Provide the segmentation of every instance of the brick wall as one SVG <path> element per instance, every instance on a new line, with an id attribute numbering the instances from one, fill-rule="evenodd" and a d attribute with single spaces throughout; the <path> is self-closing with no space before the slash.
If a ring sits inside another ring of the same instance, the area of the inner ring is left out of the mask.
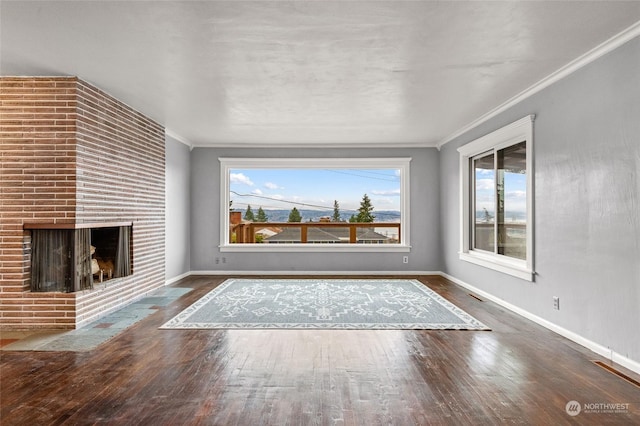
<path id="1" fill-rule="evenodd" d="M 5 78 L 0 78 L 0 217 L 2 224 L 0 232 L 0 328 L 74 328 L 133 301 L 164 283 L 164 128 L 101 91 L 74 77 L 56 78 Z M 30 234 L 22 229 L 24 222 L 68 223 L 110 222 L 108 221 L 133 221 L 133 275 L 97 284 L 93 290 L 75 293 L 33 293 L 29 292 Z"/>

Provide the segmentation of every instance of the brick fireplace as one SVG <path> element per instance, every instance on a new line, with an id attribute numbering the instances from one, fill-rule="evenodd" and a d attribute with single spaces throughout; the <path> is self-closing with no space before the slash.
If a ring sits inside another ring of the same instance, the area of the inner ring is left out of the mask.
<path id="1" fill-rule="evenodd" d="M 118 308 L 130 303 L 164 284 L 165 246 L 165 144 L 163 127 L 97 88 L 75 77 L 1 77 L 0 82 L 0 220 L 0 327 L 6 329 L 48 328 L 67 329 L 79 327 Z M 132 274 L 102 281 L 96 279 L 92 288 L 69 292 L 59 291 L 31 291 L 31 240 L 33 229 L 74 229 L 107 227 L 111 224 L 130 224 Z"/>

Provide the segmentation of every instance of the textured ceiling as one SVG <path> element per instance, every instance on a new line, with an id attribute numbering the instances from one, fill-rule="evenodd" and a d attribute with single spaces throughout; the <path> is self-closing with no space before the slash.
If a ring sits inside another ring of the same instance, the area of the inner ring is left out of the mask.
<path id="1" fill-rule="evenodd" d="M 2 75 L 75 75 L 95 85 L 166 126 L 169 132 L 190 144 L 200 146 L 433 146 L 585 53 L 640 20 L 640 2 L 539 2 L 323 1 L 258 1 L 254 2 L 188 1 L 12 2 L 0 1 L 0 71 Z"/>

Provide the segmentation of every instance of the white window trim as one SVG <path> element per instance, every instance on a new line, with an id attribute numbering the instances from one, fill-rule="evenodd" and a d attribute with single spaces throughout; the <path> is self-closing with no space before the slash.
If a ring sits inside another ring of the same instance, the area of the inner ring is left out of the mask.
<path id="1" fill-rule="evenodd" d="M 535 273 L 534 268 L 533 232 L 534 225 L 533 150 L 533 123 L 536 115 L 529 115 L 458 148 L 460 156 L 460 245 L 459 258 L 463 260 L 529 281 L 533 281 Z M 526 178 L 527 198 L 526 261 L 484 251 L 471 249 L 471 230 L 470 192 L 471 188 L 470 159 L 489 150 L 505 148 L 524 141 L 526 145 L 526 165 L 527 169 Z"/>
<path id="2" fill-rule="evenodd" d="M 360 158 L 236 158 L 220 157 L 221 184 L 220 239 L 219 250 L 227 252 L 410 252 L 410 182 L 410 157 Z M 336 168 L 369 169 L 378 168 L 399 169 L 401 174 L 401 215 L 400 244 L 270 244 L 232 244 L 227 241 L 228 228 L 230 220 L 229 209 L 230 196 L 229 192 L 230 184 L 229 180 L 230 170 L 239 168 L 302 168 L 317 169 Z"/>

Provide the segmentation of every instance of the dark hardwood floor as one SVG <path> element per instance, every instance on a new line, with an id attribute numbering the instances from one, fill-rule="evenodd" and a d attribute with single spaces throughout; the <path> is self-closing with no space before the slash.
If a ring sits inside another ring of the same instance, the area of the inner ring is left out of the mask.
<path id="1" fill-rule="evenodd" d="M 609 362 L 586 349 L 492 303 L 472 298 L 465 290 L 438 276 L 415 277 L 493 329 L 490 331 L 219 330 L 161 330 L 157 328 L 225 279 L 221 277 L 193 277 L 174 285 L 193 287 L 192 292 L 133 326 L 91 352 L 0 352 L 0 423 L 4 425 L 146 424 L 153 425 L 440 425 L 528 424 L 543 425 L 570 424 L 640 424 L 640 389 L 592 362 L 598 360 Z M 572 418 L 564 408 L 573 399 L 583 404 L 583 412 Z M 590 406 L 600 412 L 586 412 L 584 404 L 621 404 L 617 413 L 603 413 L 612 406 Z M 638 381 L 640 376 L 616 366 Z"/>

